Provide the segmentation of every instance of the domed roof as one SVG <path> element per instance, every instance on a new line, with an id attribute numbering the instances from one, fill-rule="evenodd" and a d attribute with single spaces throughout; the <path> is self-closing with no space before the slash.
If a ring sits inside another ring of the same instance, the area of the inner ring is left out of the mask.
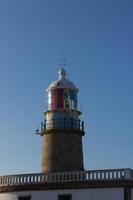
<path id="1" fill-rule="evenodd" d="M 69 80 L 66 76 L 66 72 L 64 68 L 61 68 L 58 73 L 59 75 L 59 79 L 56 80 L 52 82 L 49 86 L 47 90 L 48 91 L 52 89 L 59 88 L 66 88 L 73 89 L 78 91 L 78 89 L 74 84 L 73 82 Z"/>

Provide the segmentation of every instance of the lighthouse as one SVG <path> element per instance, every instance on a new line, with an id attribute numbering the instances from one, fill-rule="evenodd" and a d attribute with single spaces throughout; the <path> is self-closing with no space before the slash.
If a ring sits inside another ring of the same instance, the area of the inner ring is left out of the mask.
<path id="1" fill-rule="evenodd" d="M 43 199 L 52 200 L 79 200 L 83 199 L 86 200 L 90 199 L 97 200 L 133 200 L 133 170 L 130 168 L 108 169 L 88 170 L 84 170 L 82 144 L 82 138 L 84 135 L 84 122 L 80 121 L 80 117 L 81 113 L 78 108 L 78 100 L 77 96 L 78 92 L 78 88 L 68 79 L 65 69 L 61 68 L 59 71 L 59 78 L 55 81 L 51 83 L 47 90 L 48 100 L 48 104 L 47 109 L 44 113 L 44 119 L 41 125 L 41 131 L 37 127 L 36 133 L 42 136 L 42 152 L 41 173 L 19 174 L 0 176 L 0 200 L 45 200 Z"/>
<path id="2" fill-rule="evenodd" d="M 61 68 L 58 74 L 59 78 L 51 83 L 47 90 L 48 100 L 48 105 L 47 109 L 44 113 L 44 122 L 41 123 L 41 130 L 40 134 L 43 140 L 42 149 L 42 154 L 41 171 L 42 173 L 47 172 L 62 172 L 77 171 L 84 170 L 83 159 L 82 140 L 82 136 L 84 136 L 84 121 L 80 122 L 80 117 L 81 113 L 78 109 L 78 101 L 77 97 L 78 89 L 73 82 L 68 79 L 65 69 Z"/>

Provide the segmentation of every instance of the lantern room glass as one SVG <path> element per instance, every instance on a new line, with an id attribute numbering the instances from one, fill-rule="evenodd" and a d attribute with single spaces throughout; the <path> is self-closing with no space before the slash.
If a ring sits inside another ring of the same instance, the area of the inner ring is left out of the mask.
<path id="1" fill-rule="evenodd" d="M 60 88 L 56 89 L 53 89 L 48 92 L 48 109 L 51 110 L 64 109 L 68 109 L 77 110 L 77 91 L 72 89 Z"/>

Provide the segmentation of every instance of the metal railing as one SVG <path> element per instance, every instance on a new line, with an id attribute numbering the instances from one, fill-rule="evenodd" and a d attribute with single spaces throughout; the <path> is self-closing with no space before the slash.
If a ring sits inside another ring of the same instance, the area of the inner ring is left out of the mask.
<path id="1" fill-rule="evenodd" d="M 57 119 L 45 120 L 45 121 L 41 123 L 41 129 L 39 132 L 38 128 L 36 132 L 38 134 L 40 134 L 48 130 L 61 130 L 59 129 L 68 130 L 78 130 L 84 133 L 84 121 L 77 120 L 73 119 L 69 119 L 63 118 L 65 119 Z"/>
<path id="2" fill-rule="evenodd" d="M 35 184 L 44 183 L 42 184 L 49 183 L 63 182 L 82 181 L 95 181 L 114 180 L 133 180 L 133 170 L 128 168 L 126 169 L 115 169 L 99 170 L 81 171 L 67 172 L 49 173 L 45 173 L 27 174 L 12 175 L 4 176 L 0 176 L 0 187 L 7 186 L 24 185 Z"/>

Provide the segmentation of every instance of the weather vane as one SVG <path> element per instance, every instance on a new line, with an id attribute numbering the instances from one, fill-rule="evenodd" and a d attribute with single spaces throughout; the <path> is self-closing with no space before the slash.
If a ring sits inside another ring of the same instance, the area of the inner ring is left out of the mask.
<path id="1" fill-rule="evenodd" d="M 66 65 L 66 59 L 64 55 L 64 49 L 61 49 L 61 57 L 59 66 L 61 67 L 65 67 Z"/>

